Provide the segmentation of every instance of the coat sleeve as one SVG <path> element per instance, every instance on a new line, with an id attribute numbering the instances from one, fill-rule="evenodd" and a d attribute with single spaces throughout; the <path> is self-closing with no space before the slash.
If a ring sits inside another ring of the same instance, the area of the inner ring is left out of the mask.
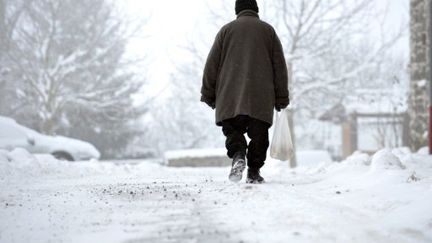
<path id="1" fill-rule="evenodd" d="M 289 105 L 288 77 L 288 73 L 287 66 L 285 59 L 282 45 L 280 39 L 275 32 L 273 40 L 273 47 L 272 60 L 274 76 L 275 95 L 276 99 L 276 104 L 284 108 Z"/>
<path id="2" fill-rule="evenodd" d="M 206 103 L 211 106 L 215 102 L 216 96 L 216 84 L 219 73 L 219 67 L 221 59 L 222 45 L 223 40 L 222 33 L 222 29 L 217 35 L 214 42 L 207 59 L 204 71 L 201 92 L 201 101 Z"/>

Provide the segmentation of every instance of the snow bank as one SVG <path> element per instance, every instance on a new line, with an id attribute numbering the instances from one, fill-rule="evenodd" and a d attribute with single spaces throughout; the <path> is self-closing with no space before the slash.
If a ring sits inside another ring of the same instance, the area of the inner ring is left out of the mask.
<path id="1" fill-rule="evenodd" d="M 226 156 L 226 150 L 222 148 L 217 148 L 219 149 L 199 149 L 183 150 L 169 151 L 165 152 L 164 157 L 168 160 L 177 159 L 196 158 L 217 157 L 221 156 L 224 157 Z"/>
<path id="2" fill-rule="evenodd" d="M 10 161 L 8 155 L 7 157 L 8 151 L 4 150 L 2 150 L 0 149 L 0 163 L 6 163 Z"/>
<path id="3" fill-rule="evenodd" d="M 401 158 L 407 155 L 408 155 L 412 154 L 412 150 L 411 152 L 410 148 L 406 147 L 399 147 L 401 148 L 396 148 L 392 149 L 392 153 L 398 157 Z"/>
<path id="4" fill-rule="evenodd" d="M 0 180 L 20 180 L 24 179 L 29 180 L 40 178 L 67 178 L 106 175 L 138 175 L 156 169 L 161 169 L 159 164 L 139 163 L 134 165 L 130 164 L 118 164 L 94 161 L 88 162 L 72 162 L 60 161 L 49 155 L 33 155 L 23 149 L 16 149 L 11 152 L 0 150 Z M 345 160 L 341 162 L 331 162 L 328 158 L 320 156 L 314 156 L 314 162 L 308 166 L 301 166 L 291 171 L 287 162 L 274 161 L 270 158 L 266 161 L 266 165 L 263 170 L 270 175 L 279 175 L 284 177 L 288 174 L 293 173 L 321 174 L 323 176 L 330 174 L 347 174 L 361 172 L 385 173 L 387 171 L 404 171 L 401 175 L 408 177 L 407 174 L 414 174 L 421 178 L 427 177 L 429 172 L 432 168 L 432 156 L 417 153 L 413 154 L 406 148 L 389 150 L 388 149 L 382 150 L 371 156 L 360 152 L 356 152 Z M 210 156 L 226 157 L 224 148 L 214 150 L 192 150 L 168 152 L 165 156 L 171 159 L 183 158 L 184 161 L 192 161 L 196 158 L 202 158 L 207 161 Z M 201 167 L 203 162 L 199 160 L 200 165 Z"/>
<path id="5" fill-rule="evenodd" d="M 429 155 L 429 148 L 428 147 L 424 147 L 420 149 L 419 148 L 418 154 L 427 155 Z"/>
<path id="6" fill-rule="evenodd" d="M 358 166 L 369 166 L 371 163 L 371 159 L 369 155 L 368 154 L 357 151 L 355 152 L 345 160 L 341 163 Z"/>
<path id="7" fill-rule="evenodd" d="M 331 175 L 335 176 L 346 175 L 359 175 L 363 176 L 362 172 L 374 178 L 378 175 L 384 178 L 386 173 L 391 177 L 395 177 L 399 180 L 405 181 L 410 175 L 416 175 L 419 177 L 430 177 L 430 172 L 432 168 L 432 156 L 419 153 L 413 153 L 407 148 L 398 148 L 394 149 L 383 149 L 371 156 L 368 154 L 357 151 L 346 159 L 340 162 L 325 162 L 311 166 L 301 166 L 289 172 L 278 172 L 273 170 L 289 170 L 287 163 L 277 166 L 267 166 L 270 162 L 266 164 L 265 171 L 269 167 L 270 175 L 278 174 L 282 175 L 288 173 L 292 173 L 314 175 L 319 175 L 323 177 Z M 376 180 L 376 179 L 366 179 L 369 180 Z"/>
<path id="8" fill-rule="evenodd" d="M 121 165 L 116 165 L 112 163 L 103 163 L 95 160 L 88 162 L 70 162 L 57 160 L 52 155 L 46 154 L 32 154 L 24 149 L 19 148 L 9 152 L 4 150 L 0 150 L 0 179 L 3 180 L 13 181 L 18 180 L 27 180 L 49 178 L 71 178 L 104 175 L 126 175 L 132 173 L 139 173 L 145 170 L 148 171 L 150 166 L 158 166 L 160 165 L 144 163 L 137 165 L 131 165 L 127 164 Z"/>
<path id="9" fill-rule="evenodd" d="M 371 164 L 371 168 L 373 171 L 382 170 L 401 169 L 405 169 L 405 167 L 402 163 L 400 159 L 394 154 L 392 152 L 390 149 L 385 149 L 378 151 L 372 158 Z"/>

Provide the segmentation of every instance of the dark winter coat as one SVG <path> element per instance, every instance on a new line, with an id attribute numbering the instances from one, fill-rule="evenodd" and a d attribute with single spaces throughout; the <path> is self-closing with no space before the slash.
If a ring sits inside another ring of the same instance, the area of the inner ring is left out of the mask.
<path id="1" fill-rule="evenodd" d="M 273 27 L 259 19 L 258 14 L 250 9 L 240 12 L 236 20 L 224 26 L 217 35 L 207 60 L 204 72 L 201 93 L 201 100 L 211 106 L 216 106 L 216 124 L 220 126 L 221 121 L 241 115 L 246 115 L 272 124 L 274 105 L 284 108 L 289 104 L 288 79 L 287 68 L 281 43 Z"/>

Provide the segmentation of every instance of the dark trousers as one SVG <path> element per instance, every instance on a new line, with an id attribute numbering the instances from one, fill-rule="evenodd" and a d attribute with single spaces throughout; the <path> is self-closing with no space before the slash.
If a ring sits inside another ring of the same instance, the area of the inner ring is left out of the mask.
<path id="1" fill-rule="evenodd" d="M 226 147 L 228 151 L 227 154 L 231 159 L 237 152 L 241 152 L 246 155 L 247 154 L 248 167 L 254 169 L 258 169 L 262 167 L 266 158 L 266 153 L 269 146 L 269 140 L 268 129 L 270 128 L 270 124 L 250 117 L 245 115 L 240 115 L 236 117 L 222 121 L 222 127 L 223 133 L 226 137 Z M 244 136 L 245 132 L 251 140 L 249 146 Z"/>

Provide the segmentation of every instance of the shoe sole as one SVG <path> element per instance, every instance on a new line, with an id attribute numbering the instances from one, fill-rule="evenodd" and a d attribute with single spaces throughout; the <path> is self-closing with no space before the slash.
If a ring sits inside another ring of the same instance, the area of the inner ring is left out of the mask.
<path id="1" fill-rule="evenodd" d="M 241 160 L 237 162 L 236 163 L 232 168 L 229 176 L 229 180 L 233 182 L 237 182 L 241 181 L 243 172 L 244 171 L 246 167 L 246 162 L 243 160 Z"/>
<path id="2" fill-rule="evenodd" d="M 247 179 L 246 182 L 248 184 L 261 184 L 265 183 L 265 180 L 261 181 L 249 179 Z"/>

